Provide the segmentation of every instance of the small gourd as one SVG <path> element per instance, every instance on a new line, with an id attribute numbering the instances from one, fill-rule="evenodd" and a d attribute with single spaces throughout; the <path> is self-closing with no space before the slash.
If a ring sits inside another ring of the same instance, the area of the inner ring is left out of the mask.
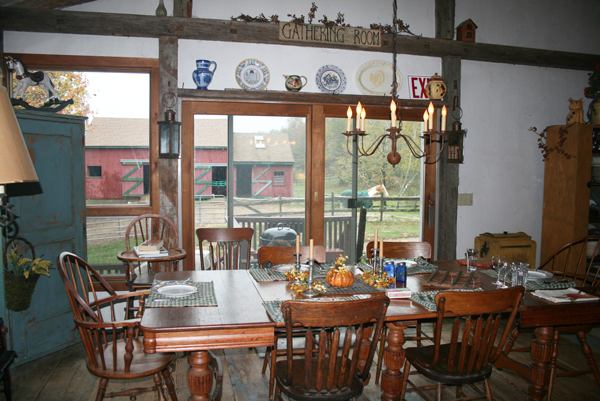
<path id="1" fill-rule="evenodd" d="M 344 263 L 346 259 L 342 254 L 336 260 L 333 268 L 328 272 L 326 276 L 326 280 L 329 285 L 333 287 L 347 287 L 351 286 L 354 282 L 354 277 L 353 273 L 349 271 Z"/>

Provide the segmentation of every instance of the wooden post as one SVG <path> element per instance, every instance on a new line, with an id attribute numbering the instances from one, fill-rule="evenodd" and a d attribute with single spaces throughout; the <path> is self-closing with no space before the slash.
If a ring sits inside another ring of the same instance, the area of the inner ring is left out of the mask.
<path id="1" fill-rule="evenodd" d="M 159 120 L 163 120 L 166 108 L 162 101 L 164 94 L 171 93 L 177 95 L 177 80 L 178 73 L 177 69 L 178 57 L 178 39 L 174 36 L 161 36 L 159 39 Z M 166 217 L 173 222 L 179 230 L 178 191 L 178 182 L 179 184 L 178 169 L 179 159 L 159 159 L 158 164 L 159 174 L 160 214 Z M 181 121 L 180 113 L 177 113 L 177 119 Z"/>
<path id="2" fill-rule="evenodd" d="M 382 192 L 380 195 L 380 222 L 384 221 L 383 220 L 384 201 L 384 195 Z"/>
<path id="3" fill-rule="evenodd" d="M 435 38 L 440 39 L 447 39 L 451 40 L 454 38 L 455 8 L 455 0 L 435 0 Z"/>

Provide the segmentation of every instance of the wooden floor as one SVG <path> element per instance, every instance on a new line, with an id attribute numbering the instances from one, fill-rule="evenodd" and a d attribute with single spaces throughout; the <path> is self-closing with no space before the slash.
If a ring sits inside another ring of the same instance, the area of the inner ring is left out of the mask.
<path id="1" fill-rule="evenodd" d="M 66 400 L 89 401 L 94 400 L 99 381 L 86 370 L 85 363 L 85 354 L 82 345 L 77 345 L 12 369 L 13 400 L 41 401 Z M 262 360 L 255 349 L 241 349 L 216 352 L 224 364 L 224 389 L 223 400 L 250 401 L 268 399 L 268 376 L 261 376 Z M 600 390 L 591 374 L 573 378 L 558 378 L 553 399 L 557 401 L 600 399 Z M 527 382 L 512 373 L 495 369 L 490 381 L 495 400 L 527 400 Z M 566 366 L 584 369 L 587 365 L 581 353 L 579 344 L 561 337 L 560 360 Z M 190 395 L 186 377 L 188 366 L 186 357 L 182 353 L 173 366 L 173 375 L 179 400 L 187 400 Z M 367 401 L 380 400 L 381 390 L 371 381 L 358 401 Z M 517 346 L 526 346 L 531 338 L 531 332 L 525 332 L 519 337 Z M 466 395 L 482 394 L 482 385 L 465 389 Z M 526 364 L 529 360 L 529 355 L 524 353 L 510 355 Z M 141 401 L 158 399 L 154 393 L 147 393 L 136 398 Z M 596 350 L 600 350 L 600 339 L 590 335 L 591 344 Z M 116 382 L 109 382 L 109 391 L 113 391 L 121 386 Z M 420 399 L 416 394 L 412 393 L 407 396 L 408 401 Z M 446 389 L 446 397 L 452 397 L 454 387 Z M 600 362 L 600 353 L 596 352 L 596 359 Z M 145 381 L 151 386 L 151 378 Z M 372 370 L 373 376 L 375 371 L 374 366 Z"/>

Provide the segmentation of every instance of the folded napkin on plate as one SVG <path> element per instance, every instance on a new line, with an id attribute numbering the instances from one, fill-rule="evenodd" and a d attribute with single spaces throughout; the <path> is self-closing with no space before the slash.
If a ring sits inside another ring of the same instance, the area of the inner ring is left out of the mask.
<path id="1" fill-rule="evenodd" d="M 480 267 L 487 268 L 491 268 L 492 266 L 492 262 L 491 258 L 480 258 L 482 259 L 478 259 L 478 261 L 477 266 Z M 462 265 L 466 266 L 467 264 L 465 259 L 461 259 L 460 261 L 459 259 L 459 264 Z"/>

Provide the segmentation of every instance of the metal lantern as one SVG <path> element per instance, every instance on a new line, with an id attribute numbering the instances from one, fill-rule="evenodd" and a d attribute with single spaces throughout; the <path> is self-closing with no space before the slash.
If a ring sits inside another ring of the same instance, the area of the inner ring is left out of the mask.
<path id="1" fill-rule="evenodd" d="M 158 121 L 159 129 L 159 158 L 174 159 L 178 159 L 180 156 L 180 139 L 181 123 L 176 121 L 175 120 L 175 112 L 169 109 L 165 113 L 165 121 Z"/>

